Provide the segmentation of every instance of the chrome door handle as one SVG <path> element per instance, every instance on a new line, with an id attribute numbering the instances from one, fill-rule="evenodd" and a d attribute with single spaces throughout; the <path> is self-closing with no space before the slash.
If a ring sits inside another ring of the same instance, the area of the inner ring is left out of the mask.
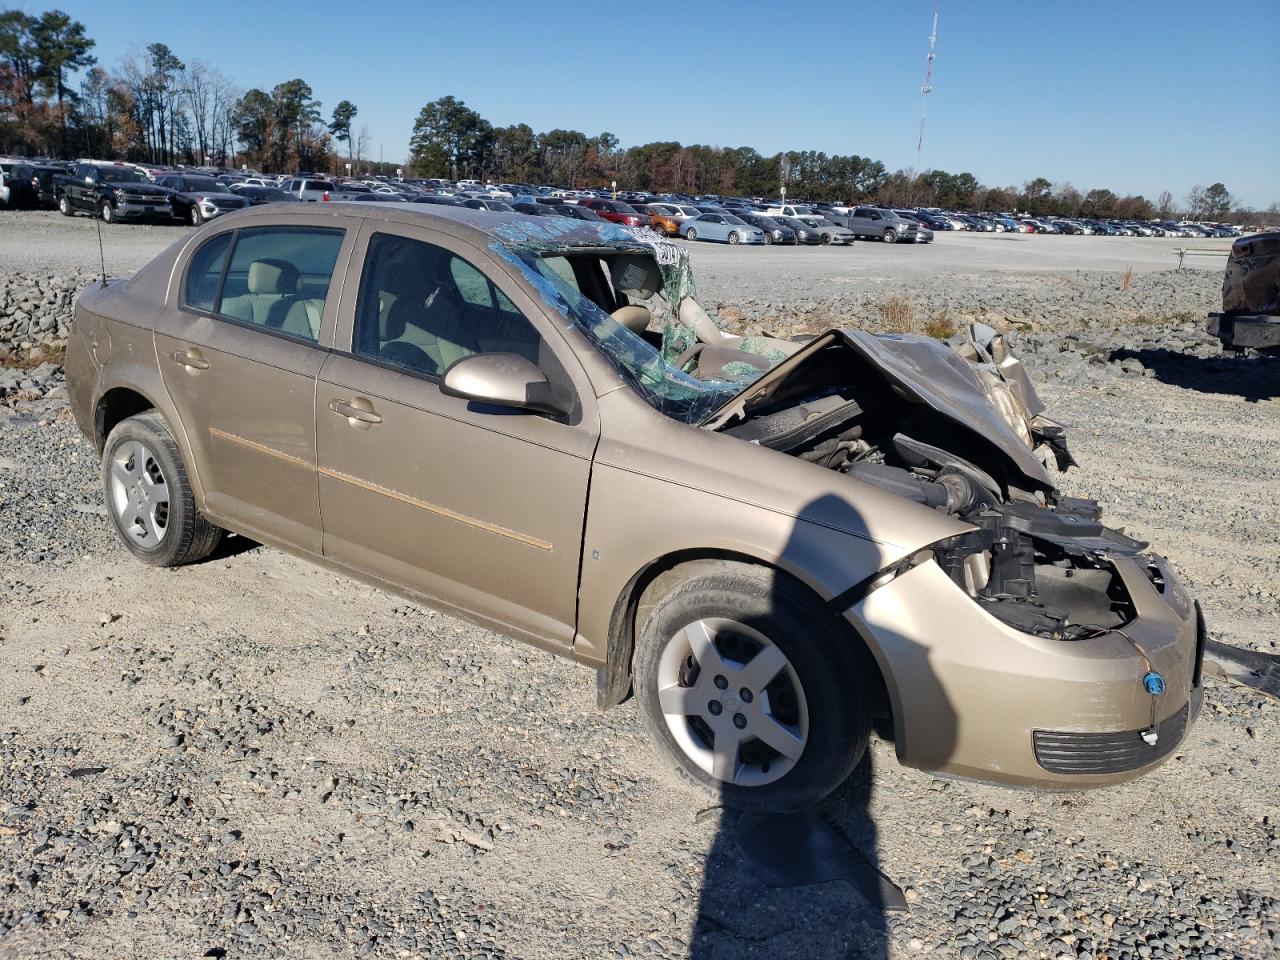
<path id="1" fill-rule="evenodd" d="M 382 423 L 382 417 L 375 413 L 371 401 L 358 397 L 352 400 L 334 399 L 330 401 L 329 408 L 333 413 L 347 418 L 353 427 L 365 428 L 369 425 Z"/>
<path id="2" fill-rule="evenodd" d="M 198 351 L 176 351 L 171 356 L 172 359 L 189 370 L 205 370 L 209 368 L 209 363 L 200 355 Z"/>

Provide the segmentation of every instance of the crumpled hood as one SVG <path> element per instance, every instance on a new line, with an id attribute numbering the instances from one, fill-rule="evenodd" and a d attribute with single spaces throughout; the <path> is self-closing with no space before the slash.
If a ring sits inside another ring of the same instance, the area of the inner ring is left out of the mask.
<path id="1" fill-rule="evenodd" d="M 846 343 L 883 371 L 890 380 L 914 399 L 927 405 L 955 422 L 976 432 L 1001 449 L 1026 477 L 1048 488 L 1054 488 L 1056 484 L 1027 441 L 1011 424 L 1012 414 L 1000 412 L 1001 395 L 991 396 L 982 376 L 982 368 L 956 354 L 953 350 L 933 338 L 918 335 L 874 334 L 857 330 L 836 330 Z"/>
<path id="2" fill-rule="evenodd" d="M 768 400 L 799 368 L 813 360 L 818 353 L 839 342 L 853 350 L 878 369 L 905 398 L 927 406 L 960 427 L 977 435 L 1000 451 L 1017 471 L 1032 482 L 1032 486 L 1050 490 L 1057 487 L 1049 472 L 1033 451 L 1031 431 L 1007 382 L 988 365 L 972 362 L 933 338 L 916 335 L 876 334 L 850 329 L 833 329 L 809 342 L 803 349 L 781 362 L 702 422 L 705 427 L 717 428 L 735 415 L 745 415 L 748 409 Z"/>

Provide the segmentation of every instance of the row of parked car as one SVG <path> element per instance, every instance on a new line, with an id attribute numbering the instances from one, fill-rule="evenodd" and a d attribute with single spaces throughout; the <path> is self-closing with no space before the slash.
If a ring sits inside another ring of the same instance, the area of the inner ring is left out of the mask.
<path id="1" fill-rule="evenodd" d="M 947 211 L 936 208 L 924 208 L 913 212 L 933 229 L 982 232 L 1005 232 L 1086 235 L 1166 237 L 1234 237 L 1244 234 L 1241 228 L 1226 224 L 1163 220 L 1141 221 L 1136 220 L 1015 216 L 1011 214 L 978 214 Z"/>
<path id="2" fill-rule="evenodd" d="M 483 184 L 477 180 L 334 178 L 312 174 L 281 176 L 200 168 L 169 168 L 108 161 L 81 160 L 74 163 L 0 157 L 0 206 L 59 209 L 68 216 L 87 211 L 106 221 L 172 219 L 193 224 L 248 206 L 277 202 L 418 202 L 616 222 L 627 226 L 644 226 L 670 237 L 735 244 L 848 245 L 861 238 L 891 243 L 930 243 L 936 231 L 1004 232 L 1116 236 L 1235 237 L 1243 231 L 1227 224 L 1082 218 L 1037 218 L 1012 214 L 968 213 L 932 208 L 897 208 L 728 197 L 574 190 L 528 184 Z"/>

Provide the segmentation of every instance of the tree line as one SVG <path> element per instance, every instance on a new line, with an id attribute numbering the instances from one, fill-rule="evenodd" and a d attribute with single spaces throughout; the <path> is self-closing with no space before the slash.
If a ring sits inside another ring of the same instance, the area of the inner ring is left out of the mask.
<path id="1" fill-rule="evenodd" d="M 128 54 L 113 71 L 98 64 L 83 24 L 57 9 L 35 16 L 14 9 L 0 13 L 0 152 L 68 158 L 86 156 L 162 164 L 246 166 L 265 172 L 338 171 L 348 162 L 356 172 L 390 172 L 397 164 L 372 164 L 365 156 L 371 140 L 367 125 L 355 126 L 359 108 L 344 98 L 326 116 L 310 85 L 301 78 L 285 80 L 268 89 L 242 89 L 210 63 L 197 59 L 185 62 L 164 43 L 152 43 Z M 985 186 L 970 172 L 890 170 L 880 161 L 859 155 L 795 149 L 767 155 L 750 146 L 730 147 L 660 141 L 625 148 L 610 131 L 592 135 L 566 128 L 537 133 L 526 123 L 496 127 L 453 95 L 426 103 L 413 123 L 408 167 L 418 176 L 607 188 L 690 194 L 777 196 L 784 187 L 788 196 L 813 200 L 877 202 L 897 206 L 931 206 L 987 212 L 1016 210 L 1034 215 L 1141 218 L 1187 215 L 1197 219 L 1257 219 L 1257 211 L 1234 210 L 1235 200 L 1222 182 L 1196 187 L 1177 201 L 1167 190 L 1155 198 L 1117 194 L 1107 188 L 1082 189 L 1038 177 L 1019 185 Z"/>
<path id="2" fill-rule="evenodd" d="M 527 123 L 496 127 L 456 97 L 446 96 L 424 105 L 415 122 L 410 142 L 410 166 L 418 176 L 554 184 L 571 188 L 612 188 L 694 195 L 778 196 L 784 187 L 788 196 L 816 201 L 875 202 L 893 206 L 931 206 L 979 212 L 1017 211 L 1039 216 L 1147 219 L 1185 214 L 1197 219 L 1223 220 L 1232 214 L 1236 202 L 1223 183 L 1194 187 L 1180 203 L 1166 190 L 1153 200 L 1140 195 L 1118 195 L 1105 187 L 1082 191 L 1068 183 L 1054 183 L 1040 176 L 1017 186 L 986 186 L 969 172 L 899 170 L 890 173 L 882 162 L 858 155 L 835 155 L 809 150 L 763 155 L 752 147 L 724 147 L 663 141 L 622 148 L 613 133 L 588 134 L 563 128 L 536 134 Z"/>
<path id="3" fill-rule="evenodd" d="M 164 43 L 152 43 L 127 55 L 113 71 L 100 66 L 92 52 L 96 42 L 87 36 L 83 25 L 58 9 L 36 16 L 13 10 L 0 12 L 0 151 L 68 159 L 85 156 L 159 164 L 236 166 L 242 163 L 262 171 L 337 170 L 340 152 L 359 169 L 370 140 L 367 126 L 355 131 L 356 105 L 341 100 L 326 123 L 309 84 L 301 79 L 287 80 L 268 90 L 243 90 L 210 63 L 197 59 L 185 62 Z"/>

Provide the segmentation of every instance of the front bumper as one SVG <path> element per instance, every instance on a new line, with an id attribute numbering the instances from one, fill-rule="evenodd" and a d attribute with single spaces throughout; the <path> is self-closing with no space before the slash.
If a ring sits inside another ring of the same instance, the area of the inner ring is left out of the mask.
<path id="1" fill-rule="evenodd" d="M 1219 339 L 1225 348 L 1234 349 L 1250 348 L 1259 349 L 1274 349 L 1280 346 L 1280 316 L 1261 314 L 1244 314 L 1238 315 L 1210 313 L 1206 326 L 1206 331 Z"/>
<path id="2" fill-rule="evenodd" d="M 1164 586 L 1160 591 L 1132 558 L 1115 557 L 1112 566 L 1129 595 L 1136 615 L 1130 623 L 1087 640 L 1052 640 L 1024 633 L 997 620 L 964 592 L 932 561 L 920 564 L 866 595 L 844 615 L 872 648 L 886 681 L 894 720 L 896 751 L 902 764 L 932 771 L 1015 785 L 1075 789 L 1113 784 L 1138 777 L 1169 757 L 1193 724 L 1202 702 L 1203 627 L 1195 606 L 1167 562 L 1155 558 Z M 1152 670 L 1164 677 L 1164 693 L 1150 695 L 1142 679 Z"/>
<path id="3" fill-rule="evenodd" d="M 162 217 L 167 218 L 172 217 L 173 213 L 171 204 L 167 197 L 161 197 L 154 203 L 135 201 L 117 201 L 114 208 L 115 214 L 119 219 L 145 219 Z"/>

